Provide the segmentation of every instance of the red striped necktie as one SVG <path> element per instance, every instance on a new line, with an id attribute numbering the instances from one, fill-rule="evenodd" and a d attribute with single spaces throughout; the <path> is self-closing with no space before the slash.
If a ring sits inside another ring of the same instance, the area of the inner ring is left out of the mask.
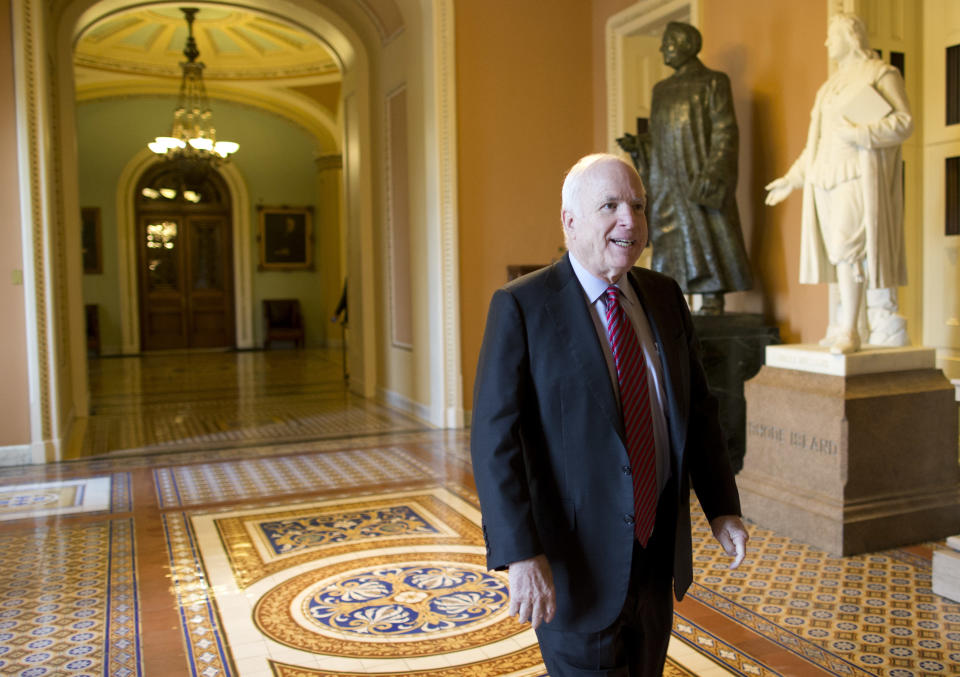
<path id="1" fill-rule="evenodd" d="M 612 285 L 605 290 L 607 329 L 610 346 L 616 366 L 627 447 L 633 483 L 635 513 L 634 518 L 635 535 L 642 546 L 646 547 L 654 527 L 657 504 L 657 490 L 656 459 L 646 362 L 633 326 L 619 302 L 619 287 Z"/>

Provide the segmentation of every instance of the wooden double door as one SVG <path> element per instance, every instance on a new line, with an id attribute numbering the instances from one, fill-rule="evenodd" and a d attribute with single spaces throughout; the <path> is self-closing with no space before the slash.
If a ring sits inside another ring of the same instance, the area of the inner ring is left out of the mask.
<path id="1" fill-rule="evenodd" d="M 230 347 L 235 346 L 235 337 L 231 223 L 229 212 L 206 212 L 184 209 L 140 211 L 138 220 L 141 350 Z"/>

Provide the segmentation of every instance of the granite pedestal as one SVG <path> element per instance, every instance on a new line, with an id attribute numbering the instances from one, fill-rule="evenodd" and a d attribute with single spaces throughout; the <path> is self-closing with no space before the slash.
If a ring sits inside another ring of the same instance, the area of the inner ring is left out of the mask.
<path id="1" fill-rule="evenodd" d="M 737 479 L 745 517 L 765 527 L 840 555 L 868 552 L 954 535 L 960 522 L 960 467 L 958 463 L 957 410 L 953 386 L 936 367 L 933 348 L 872 348 L 841 357 L 816 346 L 768 346 L 765 367 L 744 385 L 747 404 L 747 450 L 744 466 Z"/>
<path id="2" fill-rule="evenodd" d="M 740 472 L 746 449 L 746 402 L 744 396 L 744 382 L 755 375 L 764 363 L 764 351 L 767 345 L 780 343 L 779 328 L 764 323 L 763 315 L 742 313 L 725 313 L 721 315 L 693 315 L 693 323 L 702 347 L 702 359 L 708 383 L 713 394 L 718 399 L 720 421 L 724 431 L 729 456 L 734 472 Z"/>

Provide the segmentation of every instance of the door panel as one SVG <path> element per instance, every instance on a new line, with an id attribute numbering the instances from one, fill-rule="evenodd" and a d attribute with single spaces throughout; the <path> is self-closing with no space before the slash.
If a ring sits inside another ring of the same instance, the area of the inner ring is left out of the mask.
<path id="1" fill-rule="evenodd" d="M 960 236 L 951 234 L 947 231 L 947 159 L 960 156 L 960 124 L 949 124 L 946 115 L 948 99 L 947 49 L 960 44 L 960 4 L 952 0 L 927 0 L 923 5 L 923 48 L 924 70 L 922 120 L 924 250 L 922 275 L 923 287 L 923 344 L 937 348 L 937 364 L 950 379 L 960 378 L 960 267 L 958 263 Z"/>
<path id="2" fill-rule="evenodd" d="M 218 347 L 233 345 L 233 309 L 231 289 L 230 236 L 227 219 L 221 216 L 211 217 L 204 216 L 188 218 L 189 232 L 190 282 L 188 295 L 190 343 L 192 347 Z"/>
<path id="3" fill-rule="evenodd" d="M 140 218 L 141 258 L 140 262 L 142 349 L 149 350 L 187 348 L 228 347 L 234 345 L 234 328 L 232 282 L 232 246 L 229 220 L 226 215 L 160 213 Z"/>
<path id="4" fill-rule="evenodd" d="M 142 349 L 149 350 L 180 348 L 187 347 L 187 336 L 185 310 L 183 294 L 183 260 L 182 220 L 177 215 L 146 215 L 140 218 L 140 262 Z"/>
<path id="5" fill-rule="evenodd" d="M 868 30 L 870 48 L 879 52 L 881 59 L 901 69 L 914 121 L 914 133 L 901 145 L 904 206 L 903 221 L 908 284 L 898 289 L 899 313 L 906 318 L 908 333 L 913 344 L 921 343 L 923 302 L 922 276 L 923 262 L 923 227 L 922 200 L 924 171 L 922 153 L 922 143 L 925 133 L 922 117 L 925 106 L 923 99 L 923 69 L 921 3 L 906 3 L 901 0 L 870 0 L 857 6 L 854 10 L 865 22 Z"/>

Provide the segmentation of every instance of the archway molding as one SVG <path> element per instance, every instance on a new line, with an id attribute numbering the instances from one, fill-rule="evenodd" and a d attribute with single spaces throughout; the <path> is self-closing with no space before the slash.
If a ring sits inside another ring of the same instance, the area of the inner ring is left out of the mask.
<path id="1" fill-rule="evenodd" d="M 80 216 L 73 46 L 80 33 L 101 17 L 143 4 L 134 0 L 68 0 L 53 4 L 40 0 L 13 0 L 12 22 L 18 162 L 21 176 L 20 201 L 27 364 L 30 438 L 27 454 L 31 462 L 40 463 L 63 459 L 71 440 L 82 431 L 89 412 L 89 398 L 80 257 L 70 254 L 80 250 Z M 355 130 L 344 174 L 352 177 L 345 195 L 341 229 L 358 235 L 350 244 L 356 252 L 352 291 L 359 306 L 371 308 L 367 322 L 356 322 L 353 328 L 352 368 L 358 393 L 372 397 L 376 382 L 375 338 L 372 311 L 374 297 L 372 215 L 368 205 L 373 197 L 371 151 L 365 140 L 371 139 L 370 68 L 363 40 L 348 21 L 320 2 L 306 7 L 287 0 L 248 0 L 232 4 L 294 24 L 328 43 L 343 68 L 342 93 L 357 103 L 342 122 Z"/>
<path id="2" fill-rule="evenodd" d="M 638 35 L 661 34 L 669 21 L 682 21 L 697 26 L 700 21 L 699 0 L 641 0 L 612 16 L 607 21 L 605 33 L 607 94 L 607 152 L 620 153 L 615 139 L 634 128 L 635 120 L 629 120 L 624 112 L 625 93 L 630 86 L 628 70 L 630 65 L 626 53 L 626 45 L 630 37 Z"/>
<path id="3" fill-rule="evenodd" d="M 12 4 L 13 48 L 16 90 L 18 155 L 21 176 L 20 205 L 26 315 L 28 386 L 30 402 L 30 460 L 38 463 L 62 458 L 75 423 L 87 416 L 89 402 L 80 259 L 68 253 L 80 250 L 75 97 L 72 56 L 74 40 L 98 18 L 139 5 L 135 0 L 69 0 L 53 4 L 38 0 L 15 0 Z M 290 0 L 242 0 L 230 4 L 294 24 L 325 40 L 342 64 L 343 188 L 342 232 L 346 234 L 353 306 L 361 309 L 352 326 L 351 366 L 354 390 L 368 397 L 376 395 L 376 360 L 373 217 L 374 180 L 371 66 L 366 45 L 371 43 L 372 27 L 354 28 L 365 20 L 346 0 L 325 0 L 305 6 Z M 428 409 L 431 423 L 442 426 L 459 425 L 463 417 L 460 373 L 456 195 L 456 143 L 452 0 L 419 0 L 425 41 L 422 46 L 424 76 L 431 86 L 423 128 L 427 141 L 428 239 L 431 279 L 441 283 L 432 287 L 430 309 L 442 311 L 431 322 L 429 349 L 441 347 L 441 354 L 431 356 Z M 239 194 L 234 180 L 231 191 Z"/>
<path id="4" fill-rule="evenodd" d="M 338 3 L 334 0 L 305 7 L 287 0 L 241 0 L 230 5 L 294 25 L 325 43 L 342 68 L 342 98 L 356 103 L 349 111 L 344 105 L 342 126 L 356 131 L 352 138 L 342 133 L 345 181 L 344 206 L 341 217 L 341 231 L 348 234 L 349 248 L 354 250 L 352 277 L 360 282 L 350 292 L 356 295 L 355 307 L 373 309 L 375 293 L 373 286 L 374 257 L 372 214 L 369 208 L 373 193 L 371 150 L 367 140 L 372 138 L 370 112 L 371 83 L 369 59 L 363 38 L 343 16 L 329 6 Z M 144 5 L 136 0 L 74 0 L 54 19 L 53 32 L 56 38 L 61 105 L 64 120 L 75 116 L 72 68 L 72 46 L 83 32 L 105 16 Z M 366 397 L 375 393 L 376 373 L 374 319 L 371 311 L 369 318 L 354 323 L 351 362 L 354 389 Z M 64 158 L 64 192 L 73 191 L 76 200 L 76 158 Z M 247 191 L 240 189 L 239 175 L 230 176 L 229 170 L 225 175 L 235 199 Z M 238 341 L 252 342 L 252 316 L 244 328 L 238 325 Z M 251 281 L 238 278 L 237 293 L 250 294 Z M 238 322 L 243 322 L 242 317 L 253 312 L 246 305 L 238 305 Z M 237 209 L 234 218 L 247 219 L 246 209 Z M 131 319 L 126 318 L 127 331 L 133 338 L 139 334 L 130 327 Z M 128 300 L 136 296 L 127 290 Z M 125 344 L 125 349 L 131 349 L 132 341 Z M 235 257 L 243 254 L 237 249 Z"/>
<path id="5" fill-rule="evenodd" d="M 352 327 L 353 343 L 350 356 L 353 389 L 367 397 L 374 395 L 376 380 L 376 341 L 373 311 L 375 296 L 374 283 L 374 255 L 372 213 L 368 206 L 373 200 L 372 153 L 368 140 L 372 138 L 370 114 L 371 83 L 369 58 L 363 39 L 346 18 L 327 6 L 336 4 L 337 0 L 305 7 L 289 0 L 240 0 L 230 5 L 294 25 L 325 43 L 341 67 L 343 107 L 344 207 L 341 213 L 341 231 L 347 233 L 351 277 L 360 283 L 351 287 L 351 296 L 356 295 L 353 306 L 362 309 Z M 105 17 L 145 5 L 137 0 L 72 0 L 54 21 L 51 32 L 55 35 L 59 84 L 61 117 L 72 122 L 75 115 L 75 97 L 73 87 L 72 48 L 83 32 Z M 77 201 L 76 157 L 65 158 L 62 165 L 65 202 Z M 139 319 L 125 317 L 123 323 L 131 341 L 124 341 L 124 351 L 132 348 L 133 338 L 140 335 L 131 325 Z M 239 174 L 232 178 L 224 174 L 233 193 Z M 249 308 L 238 306 L 237 318 L 252 313 Z M 235 212 L 234 217 L 249 218 L 244 207 Z M 237 291 L 246 286 L 248 292 L 252 283 L 238 280 Z M 85 374 L 86 358 L 82 353 L 75 357 L 81 362 Z M 127 288 L 128 305 L 137 296 Z M 243 330 L 252 344 L 252 331 Z M 67 139 L 62 139 L 59 150 L 65 149 Z M 132 304 L 121 311 L 136 310 Z M 125 256 L 129 264 L 129 244 Z M 238 344 L 242 333 L 238 324 Z M 212 5 L 223 3 L 197 3 Z"/>
<path id="6" fill-rule="evenodd" d="M 216 104 L 218 100 L 227 101 L 267 112 L 291 122 L 303 129 L 318 140 L 318 149 L 326 154 L 340 152 L 340 125 L 331 111 L 302 95 L 298 95 L 278 89 L 263 88 L 249 89 L 224 87 L 212 83 L 207 86 L 208 97 Z M 87 85 L 77 91 L 76 102 L 83 102 L 140 96 L 163 96 L 176 97 L 179 91 L 179 83 L 152 83 L 148 85 L 141 83 L 110 82 Z"/>

